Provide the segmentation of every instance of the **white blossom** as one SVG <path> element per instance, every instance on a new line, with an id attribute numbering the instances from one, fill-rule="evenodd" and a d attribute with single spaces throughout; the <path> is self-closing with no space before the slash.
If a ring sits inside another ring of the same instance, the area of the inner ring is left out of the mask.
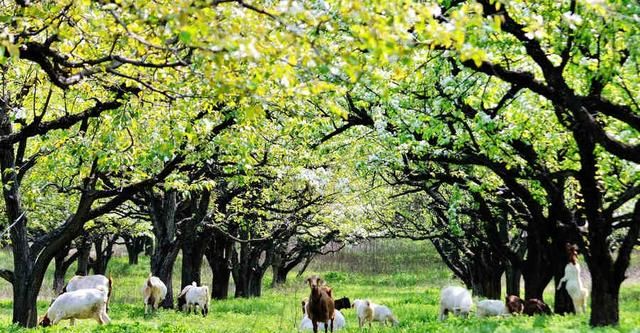
<path id="1" fill-rule="evenodd" d="M 575 13 L 570 13 L 572 12 L 568 11 L 564 13 L 563 12 L 562 19 L 569 25 L 570 29 L 574 30 L 583 23 L 583 20 L 581 16 Z"/>

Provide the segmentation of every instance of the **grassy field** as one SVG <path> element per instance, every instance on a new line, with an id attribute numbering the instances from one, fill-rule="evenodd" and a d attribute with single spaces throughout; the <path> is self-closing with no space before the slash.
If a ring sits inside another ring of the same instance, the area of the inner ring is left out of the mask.
<path id="1" fill-rule="evenodd" d="M 398 242 L 394 243 L 380 243 L 382 248 L 361 247 L 323 258 L 314 264 L 306 274 L 317 273 L 323 276 L 333 288 L 335 297 L 368 298 L 375 302 L 388 305 L 400 319 L 400 326 L 393 328 L 374 325 L 370 332 L 456 332 L 640 332 L 640 284 L 628 283 L 624 285 L 621 302 L 621 327 L 590 330 L 587 324 L 588 316 L 569 316 L 494 318 L 486 319 L 471 318 L 467 320 L 452 318 L 443 323 L 437 321 L 439 289 L 443 286 L 456 283 L 429 246 L 423 243 Z M 140 289 L 148 273 L 148 258 L 143 258 L 138 266 L 127 266 L 126 257 L 116 257 L 109 266 L 114 279 L 114 295 L 110 315 L 113 323 L 101 327 L 91 320 L 83 320 L 71 329 L 67 321 L 56 327 L 39 330 L 45 332 L 198 332 L 296 332 L 301 317 L 300 300 L 308 295 L 308 287 L 303 283 L 304 277 L 297 278 L 292 274 L 288 283 L 283 288 L 269 289 L 270 277 L 265 278 L 264 297 L 252 299 L 233 299 L 211 302 L 211 311 L 208 317 L 182 314 L 172 310 L 161 310 L 156 315 L 144 316 Z M 11 311 L 10 288 L 4 280 L 0 285 L 0 332 L 23 332 L 28 331 L 11 325 Z M 45 312 L 50 299 L 50 278 L 45 281 L 39 304 L 39 316 Z M 353 309 L 344 311 L 348 327 L 341 332 L 360 332 Z M 0 254 L 0 266 L 11 265 L 7 252 Z M 210 271 L 204 270 L 205 281 L 210 281 Z M 552 291 L 548 290 L 547 301 L 552 302 Z M 175 274 L 173 283 L 178 286 L 179 280 Z"/>

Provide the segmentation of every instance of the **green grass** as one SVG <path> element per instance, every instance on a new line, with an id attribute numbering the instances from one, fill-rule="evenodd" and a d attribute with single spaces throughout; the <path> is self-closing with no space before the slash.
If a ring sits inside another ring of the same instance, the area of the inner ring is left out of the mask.
<path id="1" fill-rule="evenodd" d="M 400 326 L 396 328 L 376 326 L 365 332 L 435 332 L 439 333 L 492 332 L 640 332 L 640 284 L 624 284 L 621 298 L 621 324 L 618 328 L 589 329 L 587 316 L 515 317 L 511 318 L 466 319 L 450 318 L 444 323 L 437 322 L 439 288 L 452 283 L 450 274 L 425 244 L 393 243 L 376 260 L 362 254 L 368 249 L 358 249 L 327 257 L 312 265 L 306 276 L 312 273 L 319 273 L 330 283 L 336 297 L 365 298 L 388 305 L 400 320 Z M 154 315 L 144 316 L 140 289 L 148 273 L 148 258 L 143 258 L 138 266 L 127 266 L 126 257 L 118 257 L 111 262 L 110 269 L 115 281 L 114 292 L 110 315 L 113 323 L 101 327 L 91 320 L 81 320 L 71 329 L 67 320 L 56 327 L 38 330 L 42 332 L 147 332 L 185 333 L 224 332 L 296 332 L 301 317 L 300 300 L 308 295 L 308 288 L 304 283 L 304 277 L 297 278 L 291 273 L 289 282 L 283 288 L 269 289 L 270 277 L 265 278 L 263 297 L 251 299 L 230 299 L 222 301 L 212 301 L 209 317 L 187 315 L 171 310 L 161 310 Z M 0 332 L 25 332 L 29 331 L 11 325 L 11 299 L 3 298 L 0 302 Z M 348 327 L 340 332 L 360 332 L 354 310 L 343 310 Z M 42 316 L 49 303 L 48 298 L 44 296 L 38 304 L 38 313 Z M 374 269 L 368 259 L 378 261 L 378 267 Z M 174 275 L 174 284 L 179 285 L 179 275 Z M 552 302 L 552 293 L 550 289 L 546 296 Z M 0 285 L 0 290 L 8 286 Z M 205 276 L 211 274 L 205 270 Z M 207 276 L 204 281 L 211 281 Z"/>

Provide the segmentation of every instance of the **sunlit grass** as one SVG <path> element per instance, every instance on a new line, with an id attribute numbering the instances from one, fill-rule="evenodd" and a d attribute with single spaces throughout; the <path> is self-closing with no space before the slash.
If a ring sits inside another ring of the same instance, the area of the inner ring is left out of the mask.
<path id="1" fill-rule="evenodd" d="M 439 333 L 486 332 L 637 332 L 640 325 L 640 284 L 627 284 L 623 287 L 621 299 L 621 325 L 617 328 L 589 329 L 587 316 L 566 316 L 469 319 L 450 318 L 443 323 L 437 321 L 439 291 L 442 286 L 453 283 L 450 272 L 430 253 L 423 253 L 424 247 L 415 247 L 412 253 L 401 246 L 395 246 L 396 250 L 407 254 L 406 265 L 391 248 L 387 251 L 397 262 L 379 257 L 383 263 L 377 268 L 388 272 L 374 272 L 363 257 L 362 263 L 347 257 L 352 264 L 348 269 L 335 262 L 347 254 L 324 258 L 313 265 L 304 276 L 297 278 L 292 273 L 286 285 L 276 289 L 269 288 L 270 278 L 264 280 L 263 297 L 251 299 L 230 299 L 222 301 L 212 301 L 210 316 L 188 315 L 171 310 L 162 310 L 152 315 L 144 316 L 140 289 L 148 273 L 149 260 L 141 257 L 140 265 L 129 266 L 125 257 L 115 258 L 110 265 L 110 271 L 116 281 L 110 315 L 113 323 L 101 327 L 91 320 L 80 320 L 74 328 L 69 328 L 68 321 L 42 332 L 164 332 L 168 333 L 239 332 L 296 332 L 301 317 L 300 302 L 309 292 L 304 280 L 307 275 L 315 273 L 322 275 L 332 287 L 336 297 L 365 298 L 390 306 L 400 321 L 400 325 L 394 328 L 374 325 L 365 332 L 435 332 Z M 24 332 L 27 331 L 10 325 L 12 308 L 10 299 L 2 299 L 0 303 L 0 332 Z M 348 327 L 341 332 L 360 332 L 354 310 L 344 310 Z M 39 303 L 38 313 L 42 316 L 49 303 L 45 296 Z M 177 270 L 174 279 L 174 289 L 178 288 L 179 280 Z M 545 296 L 552 303 L 552 294 L 550 288 Z M 421 259 L 422 265 L 411 264 Z"/>

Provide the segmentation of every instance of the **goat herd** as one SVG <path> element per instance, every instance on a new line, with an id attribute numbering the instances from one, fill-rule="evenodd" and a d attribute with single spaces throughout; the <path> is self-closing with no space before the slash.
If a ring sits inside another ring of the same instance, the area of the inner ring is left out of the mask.
<path id="1" fill-rule="evenodd" d="M 352 305 L 348 298 L 333 300 L 332 290 L 319 276 L 313 276 L 307 279 L 311 291 L 310 296 L 302 302 L 303 317 L 300 326 L 300 330 L 311 329 L 315 332 L 320 329 L 325 331 L 344 328 L 346 321 L 340 310 L 346 308 L 355 308 L 360 328 L 375 321 L 385 324 L 390 323 L 395 326 L 400 323 L 388 307 L 374 303 L 368 300 L 354 300 Z M 70 319 L 72 326 L 76 319 L 94 319 L 101 324 L 109 323 L 110 319 L 107 314 L 112 291 L 112 280 L 102 275 L 74 276 L 64 288 L 62 293 L 53 301 L 40 323 L 41 327 L 53 325 L 64 319 Z M 551 314 L 550 307 L 539 299 L 530 299 L 522 300 L 517 296 L 511 295 L 506 297 L 505 302 L 498 300 L 483 300 L 476 303 L 477 316 L 481 317 L 520 314 L 532 315 L 541 314 Z M 580 267 L 577 260 L 577 250 L 575 246 L 568 245 L 569 262 L 565 268 L 565 273 L 559 284 L 558 289 L 564 284 L 572 300 L 577 313 L 586 312 L 586 301 L 588 290 L 584 287 L 580 278 Z M 440 296 L 440 309 L 438 319 L 445 320 L 450 312 L 458 316 L 467 317 L 471 310 L 473 303 L 470 291 L 462 287 L 450 286 L 442 290 Z M 207 316 L 210 297 L 208 286 L 199 286 L 194 282 L 182 289 L 178 297 L 178 308 L 189 313 L 196 312 L 199 307 L 203 316 Z M 156 310 L 167 294 L 167 288 L 159 278 L 150 274 L 144 285 L 143 290 L 145 314 Z"/>

